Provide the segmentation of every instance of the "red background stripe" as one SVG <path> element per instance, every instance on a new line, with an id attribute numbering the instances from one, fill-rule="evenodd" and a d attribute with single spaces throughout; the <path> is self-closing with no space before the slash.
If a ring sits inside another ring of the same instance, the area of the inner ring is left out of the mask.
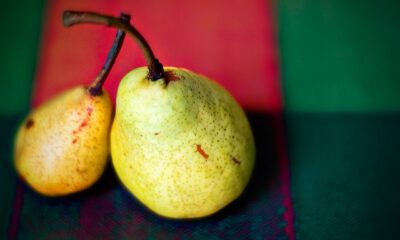
<path id="1" fill-rule="evenodd" d="M 63 27 L 61 23 L 62 12 L 67 9 L 98 11 L 118 16 L 123 11 L 132 15 L 132 22 L 148 40 L 156 55 L 165 66 L 175 66 L 184 67 L 212 78 L 226 87 L 241 104 L 247 109 L 278 112 L 282 107 L 276 51 L 271 2 L 258 0 L 246 1 L 186 1 L 182 0 L 162 1 L 151 0 L 141 1 L 120 0 L 116 1 L 74 1 L 49 1 L 48 15 L 46 19 L 42 49 L 34 93 L 33 104 L 37 105 L 55 94 L 79 84 L 91 82 L 104 62 L 109 48 L 112 43 L 116 31 L 101 26 L 87 25 L 75 26 L 68 29 Z M 114 100 L 119 81 L 129 71 L 145 64 L 143 56 L 133 40 L 128 37 L 105 86 Z"/>

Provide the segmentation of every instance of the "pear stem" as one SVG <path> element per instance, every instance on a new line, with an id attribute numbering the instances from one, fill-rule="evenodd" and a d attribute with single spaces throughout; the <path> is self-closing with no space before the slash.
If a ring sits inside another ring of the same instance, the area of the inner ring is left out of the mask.
<path id="1" fill-rule="evenodd" d="M 164 72 L 162 64 L 158 60 L 154 55 L 150 47 L 142 35 L 128 22 L 122 19 L 107 15 L 91 12 L 64 11 L 63 16 L 63 22 L 64 26 L 68 27 L 76 24 L 85 23 L 89 23 L 100 24 L 119 29 L 131 35 L 139 46 L 145 57 L 146 63 L 148 65 L 149 73 L 149 78 L 154 81 L 164 77 Z"/>
<path id="2" fill-rule="evenodd" d="M 99 72 L 95 79 L 92 83 L 88 88 L 88 90 L 92 96 L 97 96 L 102 94 L 102 87 L 115 61 L 118 55 L 123 43 L 123 41 L 125 37 L 125 32 L 119 29 L 116 34 L 116 36 L 112 46 L 109 52 L 105 63 L 102 68 Z M 130 15 L 125 14 L 121 12 L 120 19 L 125 21 L 129 23 L 130 19 Z"/>

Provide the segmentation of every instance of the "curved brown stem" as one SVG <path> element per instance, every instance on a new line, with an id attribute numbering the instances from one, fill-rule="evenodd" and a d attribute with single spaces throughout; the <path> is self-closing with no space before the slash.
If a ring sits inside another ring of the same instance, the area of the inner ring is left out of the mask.
<path id="1" fill-rule="evenodd" d="M 164 72 L 162 64 L 155 57 L 150 47 L 146 41 L 140 33 L 131 25 L 127 22 L 122 20 L 122 19 L 111 16 L 90 12 L 64 11 L 63 16 L 63 23 L 66 27 L 82 23 L 92 23 L 105 25 L 111 27 L 118 28 L 131 35 L 137 43 L 141 49 L 145 57 L 145 59 L 149 69 L 149 78 L 154 81 L 164 77 Z"/>
<path id="2" fill-rule="evenodd" d="M 115 61 L 118 55 L 123 43 L 123 41 L 125 37 L 125 32 L 122 30 L 118 30 L 116 34 L 116 36 L 112 46 L 109 52 L 105 63 L 93 82 L 92 83 L 88 88 L 88 90 L 92 96 L 96 96 L 101 95 L 102 91 L 102 87 Z M 130 15 L 125 14 L 121 13 L 120 18 L 120 19 L 129 23 L 130 19 Z"/>

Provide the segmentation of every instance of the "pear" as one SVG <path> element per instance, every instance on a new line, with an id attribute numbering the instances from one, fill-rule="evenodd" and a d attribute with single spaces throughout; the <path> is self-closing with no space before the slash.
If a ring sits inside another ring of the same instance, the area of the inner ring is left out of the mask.
<path id="1" fill-rule="evenodd" d="M 140 67 L 128 73 L 122 80 L 119 86 L 116 101 L 116 113 L 111 132 L 111 152 L 113 165 L 121 181 L 132 194 L 146 206 L 157 214 L 170 218 L 198 218 L 210 215 L 221 209 L 240 196 L 250 179 L 255 160 L 255 146 L 251 128 L 243 110 L 231 95 L 221 86 L 209 78 L 192 72 L 186 69 L 173 67 L 163 67 L 154 56 L 145 41 L 132 26 L 127 26 L 116 19 L 98 14 L 88 13 L 69 12 L 65 15 L 64 22 L 76 24 L 81 22 L 104 23 L 110 26 L 122 28 L 133 36 L 138 42 L 145 54 L 148 67 Z"/>
<path id="2" fill-rule="evenodd" d="M 109 154 L 109 134 L 113 110 L 112 102 L 108 94 L 102 86 L 117 56 L 125 35 L 122 31 L 118 31 L 113 46 L 110 51 L 106 63 L 94 81 L 90 86 L 79 86 L 68 90 L 41 105 L 37 109 L 33 110 L 18 129 L 15 141 L 14 158 L 15 167 L 19 175 L 37 192 L 49 196 L 59 196 L 74 193 L 86 189 L 98 180 L 105 168 Z M 121 19 L 128 20 L 129 15 L 121 15 Z"/>
<path id="3" fill-rule="evenodd" d="M 238 197 L 242 192 L 249 180 L 253 168 L 255 151 L 252 133 L 244 112 L 228 92 L 212 80 L 182 68 L 165 67 L 165 78 L 154 81 L 149 80 L 147 66 L 132 71 L 123 78 L 118 88 L 116 113 L 111 132 L 111 149 L 113 165 L 120 179 L 137 198 L 153 211 L 164 216 L 174 218 L 195 218 L 209 215 L 217 211 Z"/>
<path id="4" fill-rule="evenodd" d="M 91 96 L 90 92 L 83 85 L 67 91 L 42 105 L 31 113 L 20 127 L 17 133 L 15 144 L 15 166 L 20 176 L 35 190 L 43 195 L 54 196 L 64 195 L 80 191 L 92 185 L 100 176 L 105 168 L 109 151 L 108 140 L 112 111 L 112 103 L 109 96 L 105 91 L 99 96 Z"/>

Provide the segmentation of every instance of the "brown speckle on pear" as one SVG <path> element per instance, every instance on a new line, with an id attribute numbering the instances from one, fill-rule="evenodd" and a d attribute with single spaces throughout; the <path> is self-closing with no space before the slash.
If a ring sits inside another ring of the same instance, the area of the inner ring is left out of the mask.
<path id="1" fill-rule="evenodd" d="M 200 153 L 205 159 L 208 159 L 209 155 L 204 152 L 204 151 L 201 147 L 201 145 L 197 144 L 197 150 L 196 151 Z"/>
<path id="2" fill-rule="evenodd" d="M 33 119 L 29 119 L 26 123 L 25 127 L 26 125 L 26 129 L 29 129 L 34 126 L 34 120 Z"/>

